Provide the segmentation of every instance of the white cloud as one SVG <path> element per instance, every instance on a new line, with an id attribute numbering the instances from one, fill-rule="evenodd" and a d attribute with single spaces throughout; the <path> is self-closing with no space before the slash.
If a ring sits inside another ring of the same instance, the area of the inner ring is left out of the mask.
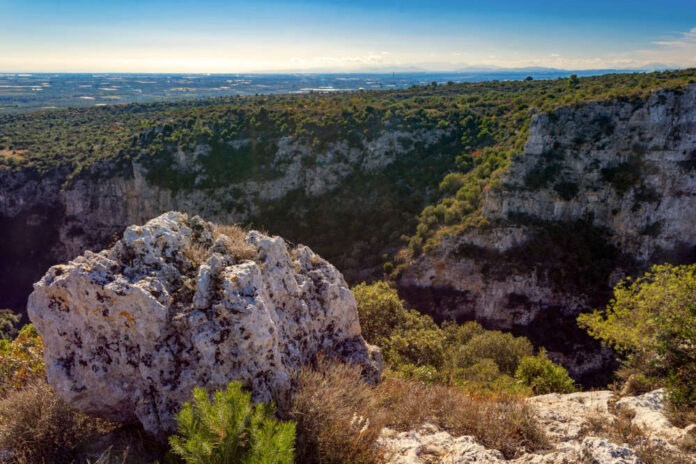
<path id="1" fill-rule="evenodd" d="M 651 43 L 659 46 L 672 47 L 685 47 L 692 46 L 696 45 L 696 28 L 693 28 L 687 32 L 678 33 L 676 38 L 671 40 L 665 40 L 655 41 Z"/>

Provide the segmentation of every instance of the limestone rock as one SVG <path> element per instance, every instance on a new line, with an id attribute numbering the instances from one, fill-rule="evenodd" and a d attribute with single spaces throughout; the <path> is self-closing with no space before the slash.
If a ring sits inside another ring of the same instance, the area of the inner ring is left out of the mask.
<path id="1" fill-rule="evenodd" d="M 619 445 L 611 442 L 605 438 L 591 437 L 586 437 L 582 443 L 582 456 L 585 462 L 600 464 L 639 464 L 641 461 L 633 450 L 626 445 Z"/>
<path id="2" fill-rule="evenodd" d="M 506 461 L 498 451 L 487 449 L 470 436 L 456 437 L 427 423 L 417 430 L 398 433 L 386 427 L 382 432 L 379 443 L 385 451 L 387 464 L 426 464 L 435 463 L 450 464 L 457 463 L 564 464 L 576 463 L 597 464 L 641 464 L 641 453 L 646 452 L 653 456 L 657 453 L 672 462 L 696 463 L 696 456 L 680 449 L 679 444 L 694 426 L 681 429 L 673 426 L 666 420 L 662 389 L 639 396 L 623 398 L 613 405 L 613 393 L 609 391 L 597 391 L 568 394 L 552 394 L 533 397 L 527 400 L 536 412 L 537 418 L 549 441 L 549 449 L 533 452 L 520 451 L 520 456 Z M 590 425 L 593 421 L 611 423 L 628 408 L 635 413 L 630 425 L 642 430 L 643 438 L 628 444 L 620 441 L 619 434 L 604 436 Z"/>
<path id="3" fill-rule="evenodd" d="M 475 463 L 496 463 L 505 462 L 502 454 L 496 450 L 489 450 L 477 443 L 473 437 L 465 436 L 456 438 L 446 432 L 440 430 L 431 424 L 424 424 L 420 430 L 397 433 L 389 429 L 384 430 L 378 444 L 385 450 L 387 462 L 391 464 L 428 464 L 433 463 L 452 464 Z"/>
<path id="4" fill-rule="evenodd" d="M 634 397 L 625 397 L 616 402 L 616 409 L 623 410 L 633 415 L 632 422 L 647 431 L 651 436 L 658 437 L 674 442 L 679 441 L 685 438 L 688 432 L 687 430 L 676 427 L 671 424 L 665 413 L 665 393 L 664 389 L 660 389 Z"/>
<path id="5" fill-rule="evenodd" d="M 406 154 L 443 143 L 452 131 L 433 128 L 402 131 L 383 129 L 375 138 L 362 137 L 357 145 L 341 139 L 316 148 L 308 141 L 295 137 L 240 139 L 229 141 L 230 147 L 237 150 L 260 142 L 274 152 L 260 167 L 261 176 L 228 176 L 222 186 L 212 181 L 220 175 L 205 161 L 212 151 L 210 145 L 200 144 L 192 148 L 174 147 L 152 159 L 169 167 L 191 188 L 174 188 L 156 180 L 158 168 L 143 162 L 121 160 L 96 162 L 76 177 L 71 176 L 72 167 L 64 166 L 40 175 L 33 166 L 20 170 L 0 170 L 0 234 L 12 237 L 12 250 L 0 247 L 0 306 L 23 310 L 31 285 L 51 265 L 68 260 L 88 249 L 103 249 L 130 224 L 140 224 L 167 211 L 174 210 L 195 214 L 220 223 L 243 222 L 259 216 L 270 205 L 298 212 L 294 217 L 300 218 L 305 212 L 305 198 L 315 198 L 348 188 L 353 175 L 381 171 Z M 369 197 L 377 193 L 371 191 L 362 193 Z M 345 205 L 337 205 L 338 215 Z"/>
<path id="6" fill-rule="evenodd" d="M 53 266 L 35 286 L 28 303 L 29 316 L 44 339 L 48 379 L 58 394 L 74 406 L 89 413 L 124 422 L 140 421 L 149 432 L 161 437 L 175 429 L 174 415 L 196 385 L 212 390 L 222 388 L 231 380 L 240 380 L 257 401 L 274 400 L 281 409 L 287 405 L 292 392 L 292 372 L 309 362 L 319 351 L 362 365 L 366 377 L 375 381 L 381 374 L 381 353 L 362 340 L 355 300 L 340 272 L 305 246 L 290 247 L 281 237 L 270 237 L 252 230 L 235 243 L 205 220 L 170 211 L 142 226 L 131 226 L 114 246 L 98 253 L 87 252 L 65 265 Z"/>

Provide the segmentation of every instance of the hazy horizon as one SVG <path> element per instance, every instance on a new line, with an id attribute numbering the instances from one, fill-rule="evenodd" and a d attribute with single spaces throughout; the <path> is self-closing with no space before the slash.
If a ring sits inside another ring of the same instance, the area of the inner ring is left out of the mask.
<path id="1" fill-rule="evenodd" d="M 542 0 L 519 2 L 508 0 L 494 2 L 405 0 L 384 2 L 299 0 L 286 1 L 262 0 L 253 3 L 233 1 L 205 0 L 196 3 L 179 1 L 122 1 L 115 4 L 97 4 L 83 0 L 21 2 L 13 0 L 0 3 L 0 15 L 4 19 L 0 37 L 0 73 L 200 73 L 233 74 L 404 72 L 452 72 L 473 67 L 527 68 L 540 67 L 568 70 L 639 70 L 647 67 L 682 68 L 696 65 L 696 3 L 683 0 L 659 2 L 600 2 L 596 0 L 566 4 Z"/>

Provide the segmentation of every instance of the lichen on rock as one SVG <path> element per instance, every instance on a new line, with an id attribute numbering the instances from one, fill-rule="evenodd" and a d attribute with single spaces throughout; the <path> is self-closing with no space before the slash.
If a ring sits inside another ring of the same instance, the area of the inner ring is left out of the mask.
<path id="1" fill-rule="evenodd" d="M 197 217 L 170 211 L 141 226 L 130 226 L 116 244 L 100 253 L 87 252 L 65 265 L 53 266 L 35 286 L 28 303 L 29 316 L 44 340 L 48 380 L 62 398 L 86 412 L 123 422 L 141 422 L 146 430 L 161 438 L 175 429 L 174 416 L 183 401 L 188 400 L 192 389 L 199 385 L 211 390 L 222 388 L 231 380 L 240 380 L 256 401 L 275 401 L 281 409 L 287 406 L 293 391 L 293 372 L 321 352 L 361 365 L 367 380 L 377 380 L 381 374 L 381 353 L 362 339 L 355 300 L 340 272 L 305 246 L 290 247 L 282 238 L 251 231 L 234 240 L 221 229 Z"/>

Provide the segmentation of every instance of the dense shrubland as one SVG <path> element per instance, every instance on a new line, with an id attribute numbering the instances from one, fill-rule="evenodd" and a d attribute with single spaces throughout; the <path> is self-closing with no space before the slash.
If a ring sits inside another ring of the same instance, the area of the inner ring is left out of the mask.
<path id="1" fill-rule="evenodd" d="M 431 384 L 442 384 L 460 387 L 469 391 L 519 394 L 560 392 L 564 393 L 575 391 L 575 386 L 565 369 L 548 360 L 545 351 L 541 350 L 535 356 L 532 344 L 525 337 L 516 337 L 508 333 L 485 330 L 477 322 L 467 322 L 461 325 L 454 322 L 445 322 L 439 327 L 430 317 L 413 310 L 406 310 L 395 289 L 385 282 L 378 282 L 371 285 L 361 284 L 354 288 L 365 339 L 381 348 L 392 375 Z"/>

